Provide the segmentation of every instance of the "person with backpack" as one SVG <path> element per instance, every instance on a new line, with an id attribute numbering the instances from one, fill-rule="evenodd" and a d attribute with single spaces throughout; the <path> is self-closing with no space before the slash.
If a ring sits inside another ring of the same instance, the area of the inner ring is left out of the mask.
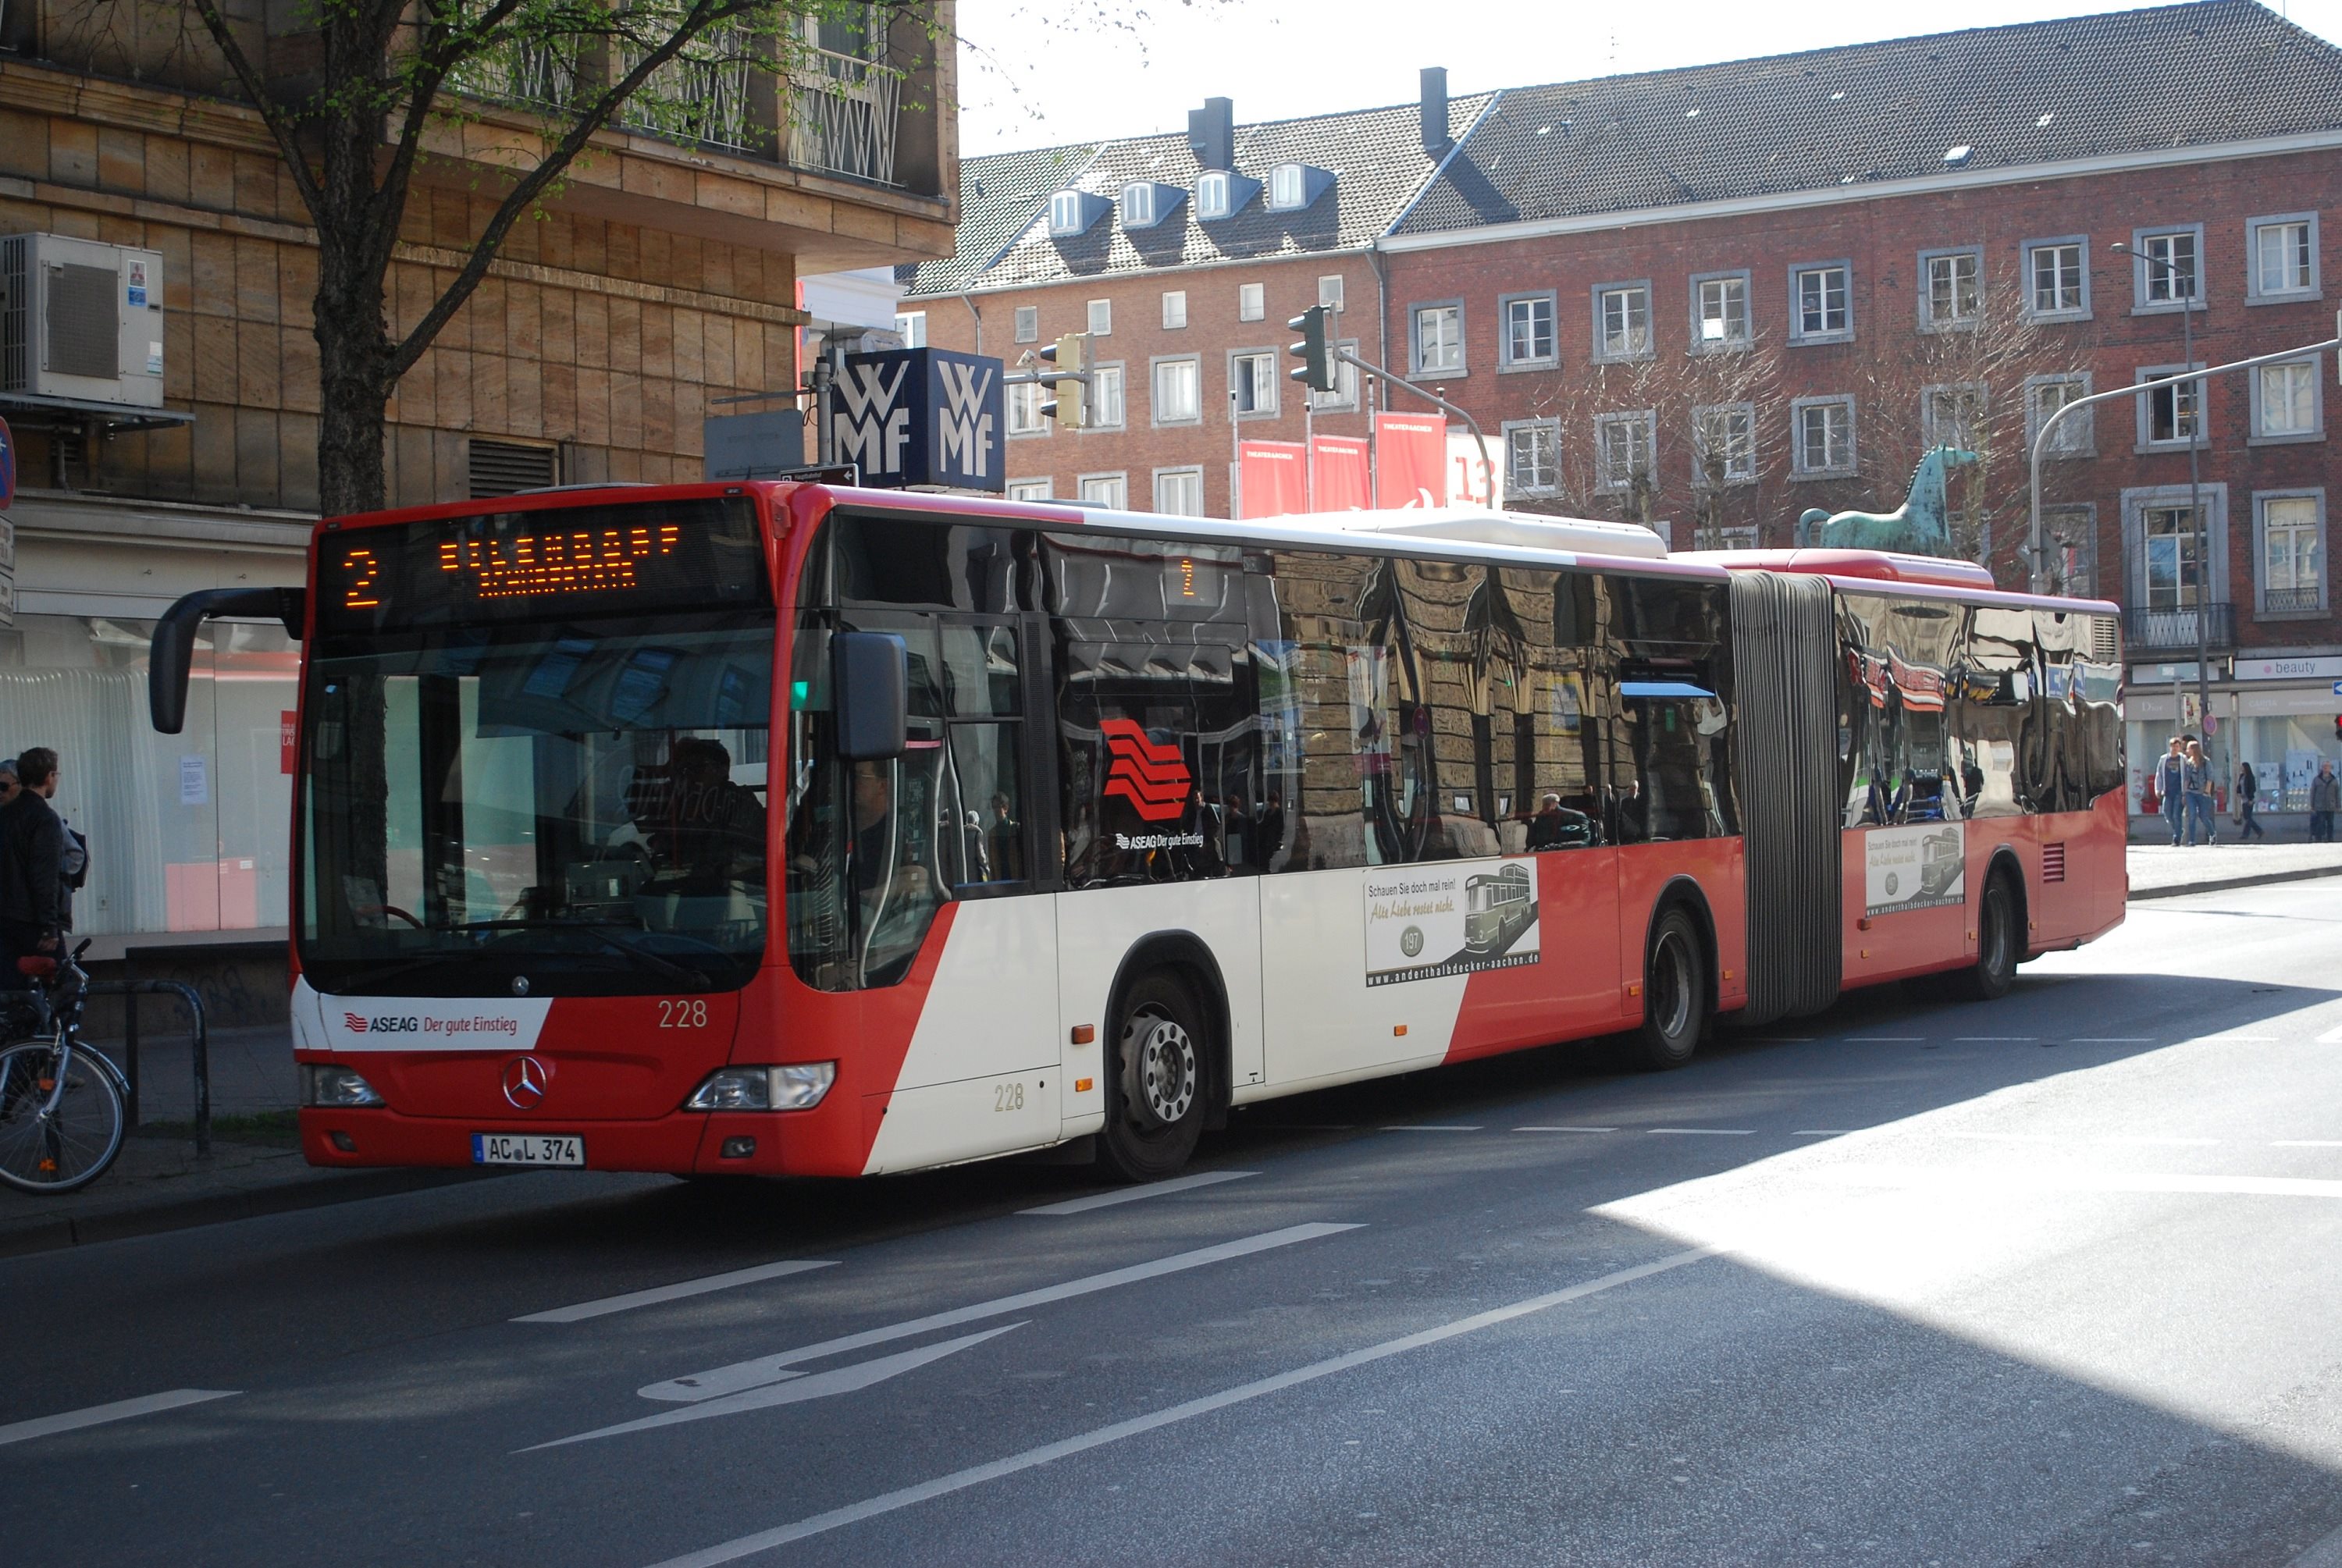
<path id="1" fill-rule="evenodd" d="M 54 750 L 37 746 L 22 753 L 15 766 L 20 787 L 13 800 L 0 811 L 0 988 L 25 990 L 30 983 L 15 967 L 21 958 L 55 954 L 70 924 L 65 864 L 68 837 L 63 823 L 50 804 L 58 782 L 58 762 Z"/>

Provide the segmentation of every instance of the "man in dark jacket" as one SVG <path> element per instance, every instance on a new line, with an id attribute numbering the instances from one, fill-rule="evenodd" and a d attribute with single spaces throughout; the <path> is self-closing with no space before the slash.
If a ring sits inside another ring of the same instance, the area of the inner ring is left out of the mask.
<path id="1" fill-rule="evenodd" d="M 0 986 L 22 990 L 27 983 L 15 970 L 18 958 L 55 953 L 65 922 L 63 866 L 65 840 L 65 827 L 49 803 L 55 792 L 59 772 L 55 751 L 40 746 L 22 753 L 15 770 L 22 788 L 0 814 Z"/>

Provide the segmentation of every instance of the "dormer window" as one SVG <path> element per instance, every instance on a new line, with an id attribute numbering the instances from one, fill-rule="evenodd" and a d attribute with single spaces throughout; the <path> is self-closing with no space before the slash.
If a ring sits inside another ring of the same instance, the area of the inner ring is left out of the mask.
<path id="1" fill-rule="evenodd" d="M 1052 195 L 1048 210 L 1048 232 L 1054 237 L 1068 237 L 1084 234 L 1112 205 L 1105 196 L 1069 188 Z"/>
<path id="2" fill-rule="evenodd" d="M 1236 215 L 1260 188 L 1259 182 L 1228 171 L 1207 171 L 1197 179 L 1196 197 L 1197 216 L 1205 222 L 1223 221 Z"/>
<path id="3" fill-rule="evenodd" d="M 1125 230 L 1136 230 L 1152 227 L 1168 218 L 1185 199 L 1186 192 L 1182 187 L 1149 182 L 1139 182 L 1126 186 L 1120 195 L 1121 220 Z"/>
<path id="4" fill-rule="evenodd" d="M 1276 165 L 1270 173 L 1267 205 L 1273 211 L 1296 211 L 1309 206 L 1332 185 L 1334 176 L 1326 170 L 1298 163 Z"/>

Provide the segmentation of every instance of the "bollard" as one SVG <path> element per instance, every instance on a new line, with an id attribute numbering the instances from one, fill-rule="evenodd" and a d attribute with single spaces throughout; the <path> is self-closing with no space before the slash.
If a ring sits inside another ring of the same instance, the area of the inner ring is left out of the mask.
<path id="1" fill-rule="evenodd" d="M 208 1159 L 211 1152 L 211 1124 L 207 1022 L 200 996 L 191 985 L 173 981 L 131 981 L 91 984 L 90 994 L 119 994 L 125 998 L 125 1074 L 133 1084 L 128 1124 L 136 1126 L 137 1080 L 136 1068 L 138 1038 L 136 996 L 143 994 L 175 995 L 186 1008 L 191 1023 L 191 1056 L 194 1099 L 194 1141 L 198 1159 Z"/>

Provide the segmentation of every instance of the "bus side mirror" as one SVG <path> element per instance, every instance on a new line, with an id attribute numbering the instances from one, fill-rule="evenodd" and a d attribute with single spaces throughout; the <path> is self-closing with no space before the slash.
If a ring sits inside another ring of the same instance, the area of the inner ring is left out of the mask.
<path id="1" fill-rule="evenodd" d="M 907 724 L 907 650 L 904 637 L 891 633 L 840 632 L 834 634 L 831 646 L 840 754 L 850 760 L 884 760 L 900 756 L 906 749 Z"/>
<path id="2" fill-rule="evenodd" d="M 167 610 L 156 624 L 150 645 L 149 685 L 150 716 L 155 732 L 174 735 L 183 730 L 195 639 L 204 621 L 219 616 L 272 617 L 279 620 L 296 641 L 302 637 L 306 590 L 300 587 L 205 590 L 181 597 Z"/>

